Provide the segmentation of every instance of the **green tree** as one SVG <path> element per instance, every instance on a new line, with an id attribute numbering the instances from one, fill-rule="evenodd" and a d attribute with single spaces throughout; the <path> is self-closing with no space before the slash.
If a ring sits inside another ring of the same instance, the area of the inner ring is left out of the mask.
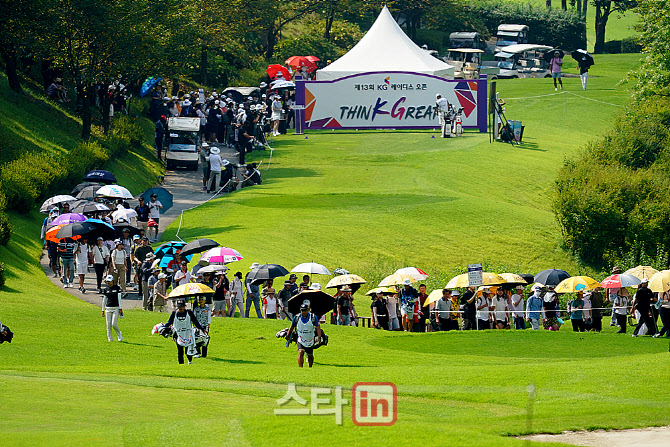
<path id="1" fill-rule="evenodd" d="M 615 12 L 623 13 L 636 7 L 638 3 L 637 0 L 591 0 L 591 4 L 596 8 L 594 26 L 595 24 L 595 38 L 594 53 L 601 53 L 604 51 L 606 26 L 611 14 Z"/>
<path id="2" fill-rule="evenodd" d="M 34 33 L 37 27 L 37 23 L 36 19 L 40 14 L 41 7 L 42 3 L 34 0 L 23 0 L 19 2 L 10 0 L 0 0 L 0 9 L 3 17 L 2 22 L 3 26 L 0 35 L 0 53 L 4 62 L 10 88 L 18 93 L 22 91 L 17 65 L 17 55 L 21 47 L 25 49 L 34 44 L 33 39 Z"/>
<path id="3" fill-rule="evenodd" d="M 639 69 L 632 73 L 630 77 L 638 83 L 633 90 L 637 98 L 644 98 L 652 96 L 670 96 L 670 0 L 642 0 L 637 10 L 640 16 L 640 20 L 637 29 L 641 35 L 640 40 L 643 46 L 643 51 L 646 56 Z"/>

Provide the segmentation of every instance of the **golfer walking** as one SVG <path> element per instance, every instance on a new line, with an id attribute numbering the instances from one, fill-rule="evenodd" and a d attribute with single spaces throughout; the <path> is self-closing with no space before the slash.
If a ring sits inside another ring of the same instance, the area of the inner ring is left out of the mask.
<path id="1" fill-rule="evenodd" d="M 305 353 L 307 355 L 308 365 L 311 369 L 314 360 L 313 349 L 320 341 L 322 334 L 318 319 L 310 310 L 309 304 L 303 303 L 300 307 L 300 314 L 295 316 L 285 338 L 290 341 L 293 330 L 296 330 L 298 338 L 297 340 L 298 352 L 298 366 L 302 368 L 304 364 Z"/>
<path id="2" fill-rule="evenodd" d="M 102 316 L 106 317 L 106 322 L 107 338 L 110 343 L 112 340 L 112 328 L 116 332 L 118 341 L 121 342 L 123 339 L 122 334 L 119 328 L 118 323 L 119 317 L 123 317 L 121 294 L 122 292 L 120 287 L 114 283 L 114 277 L 111 275 L 107 275 L 106 279 L 107 285 L 103 292 L 102 311 Z"/>

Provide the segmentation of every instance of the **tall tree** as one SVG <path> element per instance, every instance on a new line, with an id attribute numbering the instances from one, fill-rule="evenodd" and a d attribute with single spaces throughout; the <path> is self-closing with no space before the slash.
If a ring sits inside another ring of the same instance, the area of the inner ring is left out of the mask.
<path id="1" fill-rule="evenodd" d="M 637 0 L 591 0 L 591 4 L 596 8 L 595 15 L 595 38 L 594 53 L 602 53 L 604 50 L 606 26 L 611 14 L 615 12 L 623 13 L 637 6 Z"/>
<path id="2" fill-rule="evenodd" d="M 631 78 L 637 81 L 634 91 L 636 97 L 643 98 L 654 96 L 670 96 L 670 0 L 642 0 L 637 10 L 640 16 L 639 24 L 637 28 L 641 35 L 640 39 L 646 56 L 643 60 L 639 69 L 632 73 Z"/>
<path id="3" fill-rule="evenodd" d="M 0 11 L 2 11 L 2 32 L 0 32 L 0 53 L 4 62 L 9 85 L 11 89 L 20 93 L 22 89 L 18 72 L 17 56 L 20 49 L 25 49 L 33 44 L 33 38 L 37 25 L 37 18 L 39 17 L 42 3 L 34 0 L 23 0 L 19 2 L 8 0 L 0 0 Z"/>

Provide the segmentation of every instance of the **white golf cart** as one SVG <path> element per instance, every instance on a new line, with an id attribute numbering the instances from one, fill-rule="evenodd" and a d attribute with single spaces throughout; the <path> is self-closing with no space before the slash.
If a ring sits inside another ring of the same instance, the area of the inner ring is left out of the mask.
<path id="1" fill-rule="evenodd" d="M 545 53 L 553 51 L 553 47 L 544 45 L 526 44 L 508 45 L 501 51 L 495 54 L 495 60 L 499 69 L 498 78 L 546 78 L 551 77 L 550 67 L 544 57 Z"/>
<path id="2" fill-rule="evenodd" d="M 487 65 L 482 63 L 482 57 L 485 52 L 481 49 L 469 48 L 452 48 L 444 59 L 445 62 L 455 67 L 454 74 L 454 79 L 479 79 L 480 74 L 493 75 L 497 75 L 499 71 L 498 65 Z"/>
<path id="3" fill-rule="evenodd" d="M 198 167 L 199 152 L 201 148 L 199 133 L 200 129 L 200 118 L 180 117 L 170 117 L 168 120 L 168 129 L 166 141 L 167 148 L 166 157 L 166 166 L 168 170 L 173 169 L 178 166 L 183 166 L 195 171 Z"/>

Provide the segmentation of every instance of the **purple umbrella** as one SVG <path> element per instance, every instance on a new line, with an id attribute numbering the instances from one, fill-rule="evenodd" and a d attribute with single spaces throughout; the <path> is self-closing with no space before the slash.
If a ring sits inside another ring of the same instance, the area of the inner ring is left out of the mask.
<path id="1" fill-rule="evenodd" d="M 71 223 L 87 221 L 87 217 L 82 214 L 74 213 L 65 213 L 67 214 L 62 214 L 52 221 L 50 225 L 52 226 L 61 225 L 66 225 Z"/>

